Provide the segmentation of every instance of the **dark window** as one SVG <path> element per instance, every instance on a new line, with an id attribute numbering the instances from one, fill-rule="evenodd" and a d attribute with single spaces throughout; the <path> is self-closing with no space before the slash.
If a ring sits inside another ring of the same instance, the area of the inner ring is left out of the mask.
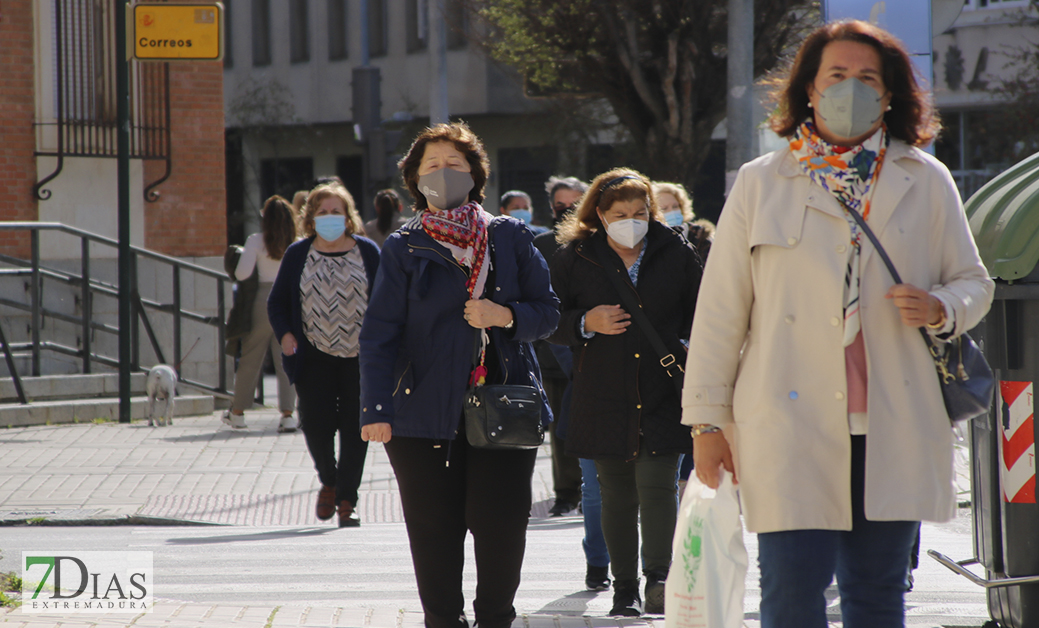
<path id="1" fill-rule="evenodd" d="M 346 0 L 327 0 L 328 40 L 329 60 L 333 61 L 346 59 L 348 55 L 346 28 L 347 23 Z"/>
<path id="2" fill-rule="evenodd" d="M 372 57 L 385 56 L 388 52 L 387 16 L 385 0 L 369 0 L 368 5 L 369 14 L 368 19 L 369 49 L 369 55 Z"/>
<path id="3" fill-rule="evenodd" d="M 225 68 L 229 68 L 233 67 L 233 54 L 231 18 L 231 8 L 232 0 L 223 0 L 223 5 L 224 9 L 223 14 L 223 34 L 224 38 L 223 49 L 223 64 Z"/>
<path id="4" fill-rule="evenodd" d="M 444 0 L 445 19 L 446 27 L 446 47 L 451 50 L 465 48 L 467 41 L 467 15 L 464 0 Z"/>
<path id="5" fill-rule="evenodd" d="M 406 32 L 406 49 L 409 54 L 427 49 L 428 35 L 428 0 L 406 0 L 405 14 Z"/>
<path id="6" fill-rule="evenodd" d="M 252 0 L 252 58 L 253 66 L 266 66 L 271 64 L 270 9 L 270 0 Z"/>
<path id="7" fill-rule="evenodd" d="M 374 209 L 371 202 L 366 202 L 363 196 L 364 186 L 364 172 L 363 167 L 364 161 L 361 155 L 355 156 L 337 156 L 336 161 L 336 175 L 340 177 L 347 189 L 353 197 L 359 213 L 365 220 L 374 217 Z"/>
<path id="8" fill-rule="evenodd" d="M 558 148 L 548 147 L 498 149 L 498 166 L 499 194 L 511 190 L 522 190 L 531 196 L 536 224 L 547 226 L 551 225 L 551 213 L 544 189 L 545 183 L 555 172 L 558 155 Z M 488 210 L 497 211 L 500 198 L 487 199 L 485 205 Z"/>
<path id="9" fill-rule="evenodd" d="M 290 63 L 299 63 L 309 61 L 308 14 L 308 0 L 290 0 L 289 10 L 290 48 Z"/>
<path id="10" fill-rule="evenodd" d="M 306 157 L 304 158 L 272 159 L 265 159 L 261 161 L 261 206 L 266 199 L 275 194 L 279 195 L 291 201 L 296 191 L 311 188 L 313 181 L 313 158 Z"/>

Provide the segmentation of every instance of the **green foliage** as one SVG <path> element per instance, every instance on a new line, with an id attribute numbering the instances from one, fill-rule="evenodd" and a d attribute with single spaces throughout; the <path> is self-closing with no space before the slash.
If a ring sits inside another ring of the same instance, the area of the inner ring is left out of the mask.
<path id="1" fill-rule="evenodd" d="M 610 105 L 603 119 L 617 119 L 638 152 L 638 166 L 654 179 L 692 183 L 708 152 L 712 131 L 726 114 L 728 0 L 471 0 L 467 2 L 489 28 L 481 43 L 497 61 L 517 69 L 525 79 L 528 92 L 565 98 L 577 95 L 603 97 Z M 818 23 L 817 3 L 806 0 L 774 0 L 755 4 L 754 70 L 759 76 L 776 68 L 782 59 L 796 48 L 806 30 Z"/>

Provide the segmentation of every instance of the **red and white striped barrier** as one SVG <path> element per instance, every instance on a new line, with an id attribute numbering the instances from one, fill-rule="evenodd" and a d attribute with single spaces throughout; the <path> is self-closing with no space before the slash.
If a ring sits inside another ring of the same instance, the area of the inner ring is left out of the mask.
<path id="1" fill-rule="evenodd" d="M 1004 501 L 1008 503 L 1036 503 L 1035 484 L 1035 433 L 1033 419 L 1033 382 L 1018 382 L 1000 381 L 998 403 L 1002 437 L 1000 441 L 1001 476 Z"/>

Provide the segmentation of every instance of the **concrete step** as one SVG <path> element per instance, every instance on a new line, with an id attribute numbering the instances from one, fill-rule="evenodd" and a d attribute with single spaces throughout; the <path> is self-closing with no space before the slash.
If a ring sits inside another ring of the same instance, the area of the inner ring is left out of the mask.
<path id="1" fill-rule="evenodd" d="M 118 421 L 119 411 L 119 398 L 87 398 L 34 402 L 24 405 L 17 403 L 0 403 L 0 427 L 12 427 L 66 423 L 83 423 L 97 420 Z M 196 416 L 212 414 L 215 409 L 213 396 L 207 395 L 177 395 L 175 405 L 174 416 Z M 145 418 L 147 411 L 147 398 L 142 396 L 131 397 L 131 415 L 133 419 Z"/>
<path id="2" fill-rule="evenodd" d="M 52 375 L 36 377 L 21 377 L 21 383 L 28 401 L 47 401 L 75 399 L 84 399 L 94 397 L 116 397 L 119 393 L 118 373 L 100 373 L 94 374 Z M 0 382 L 0 404 L 19 402 L 13 378 L 2 378 Z M 145 391 L 146 373 L 132 373 L 131 378 L 131 395 L 143 395 Z"/>

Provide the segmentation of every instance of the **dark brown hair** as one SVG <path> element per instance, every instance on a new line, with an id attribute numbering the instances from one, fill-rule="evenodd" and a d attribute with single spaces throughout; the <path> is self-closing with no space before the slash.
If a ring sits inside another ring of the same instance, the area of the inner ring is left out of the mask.
<path id="1" fill-rule="evenodd" d="M 396 191 L 392 189 L 383 189 L 376 193 L 374 204 L 377 215 L 376 229 L 383 235 L 388 235 L 392 226 L 394 215 L 402 210 L 402 203 L 400 198 Z"/>
<path id="2" fill-rule="evenodd" d="M 894 137 L 914 146 L 926 145 L 935 138 L 940 130 L 940 119 L 933 107 L 930 94 L 918 84 L 914 68 L 904 44 L 888 32 L 870 23 L 858 20 L 843 20 L 820 26 L 805 39 L 787 73 L 769 82 L 773 87 L 772 97 L 778 104 L 770 119 L 770 128 L 782 137 L 790 137 L 802 122 L 812 115 L 807 88 L 814 82 L 819 70 L 824 49 L 830 42 L 847 41 L 862 43 L 873 47 L 879 54 L 882 66 L 882 76 L 885 87 L 891 94 L 890 109 L 884 116 L 888 132 Z"/>
<path id="3" fill-rule="evenodd" d="M 296 228 L 295 213 L 291 204 L 283 197 L 276 195 L 266 199 L 262 213 L 261 224 L 264 246 L 269 257 L 275 260 L 280 260 L 286 249 L 296 240 Z"/>
<path id="4" fill-rule="evenodd" d="M 303 207 L 300 223 L 302 235 L 306 237 L 316 236 L 315 221 L 315 215 L 322 201 L 330 197 L 337 197 L 343 202 L 346 212 L 346 235 L 364 235 L 364 229 L 353 198 L 349 191 L 344 186 L 334 183 L 318 185 L 309 194 L 306 202 Z"/>
<path id="5" fill-rule="evenodd" d="M 426 129 L 416 137 L 407 154 L 398 164 L 405 185 L 414 200 L 414 210 L 426 209 L 428 205 L 426 197 L 418 191 L 418 170 L 427 144 L 435 142 L 451 142 L 457 150 L 464 154 L 470 166 L 474 185 L 468 196 L 469 201 L 483 202 L 484 198 L 484 190 L 490 169 L 488 156 L 480 139 L 473 133 L 464 121 L 454 123 L 442 123 Z"/>
<path id="6" fill-rule="evenodd" d="M 640 199 L 645 199 L 650 221 L 663 221 L 663 216 L 659 209 L 650 180 L 635 170 L 624 168 L 616 168 L 596 177 L 580 200 L 576 209 L 568 214 L 558 226 L 556 239 L 562 246 L 573 240 L 585 239 L 603 226 L 597 211 L 607 212 L 614 203 Z"/>

